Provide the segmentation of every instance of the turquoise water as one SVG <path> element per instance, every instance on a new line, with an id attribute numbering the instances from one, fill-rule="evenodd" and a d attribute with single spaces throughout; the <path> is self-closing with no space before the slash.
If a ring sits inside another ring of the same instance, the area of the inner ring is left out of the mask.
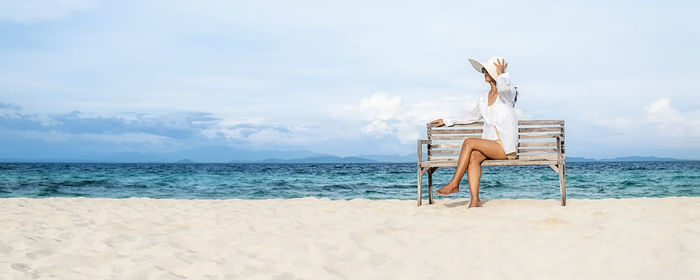
<path id="1" fill-rule="evenodd" d="M 143 164 L 79 163 L 0 163 L 0 197 L 101 197 L 118 198 L 135 197 L 200 199 L 215 199 L 234 198 L 251 199 L 312 197 L 324 197 L 332 199 L 366 198 L 371 199 L 416 199 L 416 165 L 412 163 L 399 164 L 379 163 L 345 164 Z M 670 162 L 619 162 L 567 163 L 567 193 L 569 198 L 611 198 L 689 196 L 700 196 L 700 161 L 674 161 Z M 480 195 L 485 199 L 517 198 L 559 199 L 558 175 L 546 166 L 483 167 Z M 437 188 L 449 181 L 455 168 L 440 168 L 433 179 Z M 460 192 L 449 196 L 453 198 L 468 197 L 466 175 Z"/>

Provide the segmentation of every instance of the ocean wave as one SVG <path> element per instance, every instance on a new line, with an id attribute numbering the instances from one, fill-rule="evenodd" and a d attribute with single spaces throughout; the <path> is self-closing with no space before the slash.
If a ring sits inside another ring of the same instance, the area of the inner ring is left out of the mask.
<path id="1" fill-rule="evenodd" d="M 367 198 L 372 199 L 416 199 L 416 170 L 413 164 L 157 164 L 29 164 L 0 164 L 0 194 L 4 197 L 41 197 L 64 196 L 181 198 L 242 198 L 246 199 L 302 197 L 311 196 L 339 199 Z M 567 166 L 567 194 L 573 198 L 587 198 L 689 196 L 700 196 L 700 162 L 634 163 L 616 162 L 583 164 L 572 163 Z M 481 180 L 481 191 L 489 197 L 518 198 L 557 197 L 559 190 L 558 175 L 546 166 L 534 167 L 486 167 Z M 450 180 L 454 170 L 441 168 L 433 177 L 433 188 L 439 188 Z M 427 176 L 423 176 L 423 192 L 427 196 Z M 466 175 L 462 182 L 465 194 L 468 189 L 468 181 Z"/>

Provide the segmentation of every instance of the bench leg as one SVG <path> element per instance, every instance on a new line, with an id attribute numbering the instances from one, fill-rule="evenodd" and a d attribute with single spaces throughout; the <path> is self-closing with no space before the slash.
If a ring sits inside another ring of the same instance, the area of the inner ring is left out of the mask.
<path id="1" fill-rule="evenodd" d="M 422 202 L 422 176 L 421 171 L 422 171 L 420 167 L 418 167 L 417 174 L 417 206 L 421 206 Z"/>
<path id="2" fill-rule="evenodd" d="M 433 174 L 435 171 L 435 169 L 434 168 L 430 168 L 428 172 L 428 177 L 429 195 L 429 204 L 433 204 L 434 203 L 433 196 Z"/>
<path id="3" fill-rule="evenodd" d="M 564 162 L 559 167 L 559 178 L 560 184 L 561 202 L 561 206 L 566 206 L 566 180 L 565 175 L 566 171 Z"/>

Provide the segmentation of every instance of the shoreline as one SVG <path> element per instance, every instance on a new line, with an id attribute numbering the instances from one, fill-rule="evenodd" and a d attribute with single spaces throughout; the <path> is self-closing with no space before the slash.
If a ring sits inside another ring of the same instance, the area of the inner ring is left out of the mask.
<path id="1" fill-rule="evenodd" d="M 691 279 L 700 277 L 700 197 L 629 198 L 613 199 L 568 199 L 564 208 L 554 199 L 504 199 L 484 200 L 485 207 L 467 209 L 468 199 L 438 199 L 436 204 L 416 207 L 413 200 L 333 200 L 314 197 L 286 199 L 180 199 L 52 197 L 48 198 L 0 198 L 0 274 L 18 278 L 40 276 L 76 279 L 109 278 L 117 279 L 199 277 L 211 276 L 219 278 L 376 278 L 456 278 L 475 277 L 503 279 L 522 278 L 553 279 L 628 278 L 639 279 L 672 278 Z"/>
<path id="2" fill-rule="evenodd" d="M 83 199 L 128 200 L 132 199 L 137 200 L 141 199 L 182 201 L 262 201 L 297 200 L 315 199 L 321 201 L 343 201 L 347 202 L 352 201 L 392 201 L 401 202 L 412 201 L 415 207 L 416 197 L 403 199 L 398 199 L 394 198 L 390 199 L 380 198 L 376 199 L 368 198 L 333 198 L 313 196 L 284 198 L 238 198 L 234 197 L 230 198 L 205 198 L 161 197 L 134 196 L 126 197 L 100 197 L 78 196 L 57 196 L 37 197 L 19 196 L 17 197 L 0 197 L 0 201 L 5 200 L 17 199 L 38 200 L 65 199 Z M 648 197 L 618 197 L 590 198 L 581 198 L 567 194 L 567 205 L 570 200 L 590 201 L 611 200 L 646 199 L 694 198 L 700 198 L 700 196 L 670 196 Z M 512 198 L 495 198 L 491 199 L 481 197 L 482 202 L 491 201 L 516 201 L 521 200 L 544 201 L 553 201 L 559 203 L 559 198 L 524 198 L 520 197 Z M 456 198 L 451 197 L 443 198 L 436 194 L 434 198 L 436 202 L 441 200 L 446 201 L 458 201 L 465 200 L 469 201 L 469 198 L 460 197 Z M 425 193 L 422 206 L 429 206 L 428 202 L 428 198 Z"/>

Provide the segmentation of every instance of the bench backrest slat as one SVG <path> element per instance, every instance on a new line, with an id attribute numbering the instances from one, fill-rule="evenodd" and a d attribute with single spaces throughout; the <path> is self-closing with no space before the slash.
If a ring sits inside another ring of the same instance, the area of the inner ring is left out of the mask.
<path id="1" fill-rule="evenodd" d="M 558 155 L 556 137 L 561 138 L 562 148 L 562 157 L 564 157 L 564 120 L 520 120 L 518 123 L 518 136 L 519 140 L 518 149 L 518 159 L 527 160 L 557 160 Z M 427 134 L 428 140 L 432 140 L 428 147 L 428 160 L 444 160 L 449 161 L 457 159 L 461 149 L 462 143 L 466 138 L 480 138 L 482 132 L 483 122 L 479 122 L 468 124 L 457 124 L 452 127 L 440 127 L 438 128 L 427 126 Z"/>

